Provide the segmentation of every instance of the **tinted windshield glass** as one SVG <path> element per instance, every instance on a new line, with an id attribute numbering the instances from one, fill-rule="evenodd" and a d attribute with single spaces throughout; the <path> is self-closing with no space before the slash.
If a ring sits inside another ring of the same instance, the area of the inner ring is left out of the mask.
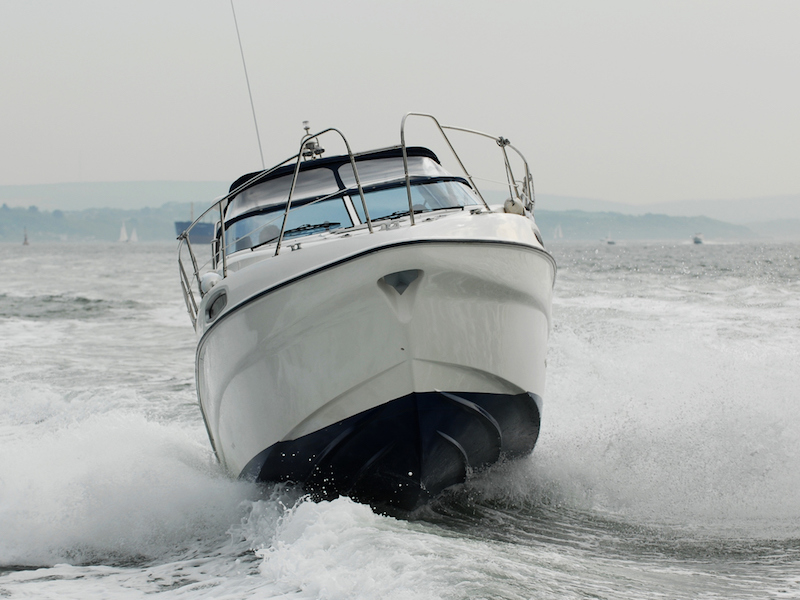
<path id="1" fill-rule="evenodd" d="M 257 184 L 236 195 L 231 201 L 224 216 L 226 221 L 234 220 L 250 212 L 260 212 L 285 204 L 290 190 L 293 174 L 289 174 Z M 299 201 L 324 197 L 345 189 L 357 187 L 351 166 L 348 162 L 332 169 L 326 166 L 300 171 L 298 177 L 293 196 L 292 203 Z M 404 180 L 405 172 L 402 157 L 392 157 L 379 159 L 357 160 L 357 166 L 362 186 L 367 187 L 384 183 Z M 430 178 L 450 176 L 434 159 L 422 156 L 408 156 L 409 175 L 412 179 L 422 177 Z M 336 173 L 333 169 L 337 169 L 343 188 L 337 184 Z"/>
<path id="2" fill-rule="evenodd" d="M 337 198 L 300 206 L 293 206 L 288 217 L 284 237 L 286 239 L 318 233 L 326 230 L 352 226 L 352 222 L 341 198 Z M 241 219 L 226 229 L 226 241 L 230 252 L 232 252 L 275 241 L 279 235 L 284 213 L 285 205 L 278 205 L 268 212 L 255 215 Z"/>
<path id="3" fill-rule="evenodd" d="M 230 220 L 247 212 L 259 208 L 264 208 L 279 204 L 286 204 L 293 175 L 289 174 L 285 176 L 259 184 L 245 190 L 234 197 L 226 211 L 226 220 Z M 302 171 L 298 174 L 298 178 L 293 196 L 293 205 L 295 200 L 306 198 L 316 198 L 328 195 L 339 189 L 332 170 L 325 168 Z"/>
<path id="4" fill-rule="evenodd" d="M 442 181 L 432 183 L 411 185 L 412 203 L 415 211 L 430 211 L 447 208 L 455 208 L 477 204 L 478 200 L 468 187 L 462 183 L 454 181 Z M 371 220 L 381 219 L 396 214 L 408 213 L 408 200 L 406 186 L 364 193 Z M 360 219 L 365 222 L 365 218 L 360 196 L 353 193 L 352 200 Z"/>
<path id="5" fill-rule="evenodd" d="M 402 156 L 389 158 L 357 161 L 358 176 L 362 186 L 366 187 L 392 181 L 405 180 L 405 171 Z M 412 156 L 408 158 L 409 174 L 412 178 L 422 176 L 431 178 L 451 176 L 443 167 L 429 157 Z M 356 187 L 352 166 L 348 163 L 338 167 L 339 174 L 346 187 L 351 189 Z"/>

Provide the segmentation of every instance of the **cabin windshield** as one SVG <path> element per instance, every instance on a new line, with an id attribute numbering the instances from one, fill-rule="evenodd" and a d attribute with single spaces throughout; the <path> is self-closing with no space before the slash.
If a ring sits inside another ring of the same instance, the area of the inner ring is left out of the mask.
<path id="1" fill-rule="evenodd" d="M 426 212 L 450 208 L 458 208 L 478 204 L 475 194 L 463 183 L 459 181 L 437 181 L 430 183 L 418 183 L 411 186 L 411 198 L 414 211 Z M 371 220 L 377 220 L 408 213 L 408 198 L 406 186 L 402 186 L 366 192 L 365 197 Z M 352 195 L 353 203 L 359 217 L 362 222 L 366 220 L 359 195 Z"/>
<path id="2" fill-rule="evenodd" d="M 339 197 L 317 202 L 294 202 L 288 216 L 284 233 L 284 239 L 319 233 L 327 230 L 353 226 L 343 198 Z M 229 253 L 276 241 L 279 236 L 285 210 L 285 204 L 279 204 L 256 214 L 243 218 L 226 227 L 226 240 L 229 247 Z"/>
<path id="3" fill-rule="evenodd" d="M 269 180 L 251 187 L 236 195 L 232 200 L 226 211 L 226 220 L 232 220 L 253 210 L 269 208 L 280 205 L 285 205 L 290 190 L 293 173 Z M 320 198 L 334 193 L 340 189 L 333 170 L 326 168 L 301 171 L 299 173 L 293 196 L 294 200 L 309 198 Z"/>
<path id="4" fill-rule="evenodd" d="M 356 187 L 356 182 L 350 162 L 328 164 L 317 168 L 300 170 L 293 195 L 292 204 L 308 199 L 321 198 Z M 285 205 L 290 190 L 293 172 L 279 177 L 262 182 L 246 189 L 233 198 L 226 210 L 225 221 L 232 221 L 252 211 L 268 209 L 280 205 Z M 402 157 L 364 160 L 357 160 L 359 179 L 363 187 L 367 187 L 403 181 L 405 174 Z M 411 178 L 430 178 L 451 176 L 434 160 L 425 156 L 408 156 L 409 174 Z"/>
<path id="5" fill-rule="evenodd" d="M 366 223 L 366 218 L 351 164 L 347 160 L 323 163 L 318 167 L 306 168 L 299 171 L 284 232 L 284 239 L 314 234 L 333 229 L 353 227 L 356 214 L 361 223 Z M 227 252 L 234 252 L 276 241 L 279 236 L 293 175 L 291 172 L 247 188 L 232 198 L 225 212 Z M 405 185 L 405 170 L 402 156 L 366 159 L 356 156 L 358 174 L 372 221 L 408 213 L 408 198 Z M 408 165 L 414 210 L 423 212 L 477 204 L 479 200 L 463 180 L 454 178 L 435 160 L 427 156 L 408 156 Z"/>
<path id="6" fill-rule="evenodd" d="M 393 158 L 376 159 L 365 161 L 357 161 L 358 176 L 362 187 L 367 187 L 405 180 L 405 171 L 402 157 L 391 157 Z M 453 176 L 431 158 L 420 156 L 408 156 L 409 175 L 411 179 L 423 177 L 427 178 L 446 177 Z M 338 170 L 339 175 L 345 187 L 351 189 L 356 188 L 356 183 L 351 166 L 349 162 L 340 166 Z"/>

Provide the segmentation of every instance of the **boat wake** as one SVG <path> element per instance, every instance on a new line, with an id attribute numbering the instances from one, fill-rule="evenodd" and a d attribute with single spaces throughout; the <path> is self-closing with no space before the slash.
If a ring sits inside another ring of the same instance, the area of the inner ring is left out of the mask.
<path id="1" fill-rule="evenodd" d="M 200 436 L 188 434 L 183 426 L 149 421 L 139 414 L 98 414 L 73 423 L 48 425 L 47 410 L 59 402 L 53 399 L 38 407 L 42 413 L 27 424 L 29 434 L 5 445 L 0 475 L 3 486 L 3 510 L 0 514 L 0 565 L 51 565 L 66 561 L 72 564 L 124 564 L 144 562 L 199 551 L 201 547 L 214 547 L 226 538 L 227 528 L 239 518 L 240 503 L 253 493 L 249 486 L 227 479 L 213 462 Z M 51 429 L 44 434 L 36 429 Z"/>
<path id="2" fill-rule="evenodd" d="M 797 247 L 708 249 L 701 265 L 680 250 L 615 245 L 603 271 L 593 247 L 561 248 L 564 268 L 554 309 L 545 406 L 537 449 L 529 458 L 494 465 L 402 519 L 384 515 L 347 498 L 315 503 L 289 486 L 257 486 L 230 479 L 214 461 L 195 402 L 191 345 L 184 342 L 183 316 L 169 285 L 172 248 L 150 250 L 143 244 L 87 272 L 96 282 L 73 297 L 115 299 L 105 273 L 132 271 L 137 283 L 148 273 L 166 273 L 154 291 L 129 284 L 136 309 L 110 308 L 101 319 L 39 318 L 5 302 L 10 295 L 45 298 L 51 284 L 18 283 L 0 302 L 0 331 L 0 597 L 79 599 L 160 597 L 429 598 L 499 597 L 732 598 L 799 597 L 800 543 L 797 409 Z M 56 247 L 44 262 L 65 273 L 72 258 Z M 61 287 L 73 290 L 71 276 Z"/>

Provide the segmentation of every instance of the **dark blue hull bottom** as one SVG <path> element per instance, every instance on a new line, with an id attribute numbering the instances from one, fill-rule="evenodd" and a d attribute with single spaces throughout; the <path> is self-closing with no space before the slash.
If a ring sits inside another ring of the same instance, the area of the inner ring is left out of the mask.
<path id="1" fill-rule="evenodd" d="M 426 392 L 409 394 L 297 439 L 278 443 L 264 450 L 251 460 L 241 474 L 241 478 L 263 482 L 293 482 L 301 484 L 315 499 L 331 499 L 343 495 L 374 506 L 412 510 L 423 504 L 449 486 L 464 482 L 471 471 L 487 467 L 503 457 L 514 458 L 531 453 L 539 434 L 541 400 L 532 392 L 515 395 L 479 393 Z"/>

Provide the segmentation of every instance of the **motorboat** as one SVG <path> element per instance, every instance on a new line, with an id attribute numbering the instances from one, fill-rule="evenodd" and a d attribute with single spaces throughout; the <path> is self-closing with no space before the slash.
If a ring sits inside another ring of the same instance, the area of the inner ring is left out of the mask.
<path id="1" fill-rule="evenodd" d="M 356 154 L 343 134 L 334 128 L 311 134 L 308 126 L 295 155 L 271 168 L 242 176 L 193 223 L 217 220 L 211 244 L 192 245 L 191 225 L 179 236 L 179 273 L 186 305 L 197 335 L 196 380 L 198 399 L 215 455 L 231 475 L 256 482 L 294 482 L 319 500 L 345 496 L 386 509 L 412 510 L 498 461 L 528 456 L 539 435 L 556 265 L 535 224 L 533 182 L 527 162 L 506 138 L 440 124 L 432 115 L 411 112 L 402 119 L 400 145 Z M 454 136 L 489 140 L 506 175 L 504 198 L 482 193 L 451 141 Z M 406 145 L 406 122 L 411 118 L 429 123 L 457 169 L 447 170 L 437 154 L 427 147 Z M 331 136 L 344 149 L 340 155 L 324 157 L 321 138 Z"/>

